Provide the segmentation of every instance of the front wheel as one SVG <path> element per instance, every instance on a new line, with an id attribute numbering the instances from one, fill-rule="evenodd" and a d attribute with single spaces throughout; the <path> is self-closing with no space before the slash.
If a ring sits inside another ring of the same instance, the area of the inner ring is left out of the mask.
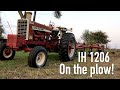
<path id="1" fill-rule="evenodd" d="M 33 48 L 30 53 L 28 59 L 28 64 L 30 67 L 39 68 L 45 66 L 45 65 L 47 61 L 47 52 L 45 48 L 41 46 L 37 46 Z"/>
<path id="2" fill-rule="evenodd" d="M 7 46 L 6 45 L 5 43 L 1 43 L 0 46 L 0 59 L 3 60 L 10 60 L 14 58 L 15 54 L 15 50 L 14 50 L 11 48 Z"/>

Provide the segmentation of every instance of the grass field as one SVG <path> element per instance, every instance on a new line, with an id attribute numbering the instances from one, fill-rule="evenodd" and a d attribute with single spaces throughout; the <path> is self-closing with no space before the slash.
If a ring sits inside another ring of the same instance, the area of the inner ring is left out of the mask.
<path id="1" fill-rule="evenodd" d="M 72 70 L 70 74 L 60 74 L 59 69 L 60 64 L 63 63 L 67 66 L 71 67 L 72 68 L 74 64 L 78 64 L 82 67 L 85 66 L 89 68 L 91 66 L 95 66 L 95 63 L 91 63 L 89 57 L 87 57 L 87 62 L 78 62 L 78 57 L 76 57 L 74 61 L 65 62 L 61 62 L 58 57 L 58 54 L 56 53 L 49 53 L 48 58 L 48 60 L 45 66 L 46 67 L 38 68 L 32 68 L 28 66 L 27 60 L 29 53 L 21 52 L 17 52 L 15 58 L 13 60 L 3 61 L 0 60 L 0 79 L 120 79 L 120 50 L 114 50 L 115 53 L 112 53 L 113 51 L 112 49 L 112 52 L 110 51 L 109 55 L 110 57 L 110 62 L 108 63 L 99 63 L 99 65 L 104 66 L 110 66 L 113 62 L 114 66 L 114 74 L 107 74 L 109 75 L 102 74 L 100 75 L 96 74 L 92 76 L 94 77 L 90 77 L 89 69 L 88 68 L 88 73 L 84 75 L 80 74 L 74 74 Z"/>

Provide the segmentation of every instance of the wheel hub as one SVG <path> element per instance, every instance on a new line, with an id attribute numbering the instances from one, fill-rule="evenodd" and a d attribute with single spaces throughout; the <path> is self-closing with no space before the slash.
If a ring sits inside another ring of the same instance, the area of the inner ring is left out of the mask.
<path id="1" fill-rule="evenodd" d="M 69 57 L 72 57 L 74 53 L 75 49 L 75 46 L 73 41 L 72 39 L 69 43 L 68 47 L 68 51 Z"/>
<path id="2" fill-rule="evenodd" d="M 38 54 L 36 58 L 36 64 L 38 65 L 42 65 L 44 63 L 45 59 L 45 54 L 42 52 L 38 53 Z"/>
<path id="3" fill-rule="evenodd" d="M 14 51 L 10 48 L 5 48 L 3 51 L 3 56 L 7 58 L 11 57 L 13 52 Z"/>

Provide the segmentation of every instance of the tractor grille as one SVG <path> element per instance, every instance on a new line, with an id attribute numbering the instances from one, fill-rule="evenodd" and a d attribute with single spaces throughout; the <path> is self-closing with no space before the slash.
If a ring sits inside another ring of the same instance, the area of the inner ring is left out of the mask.
<path id="1" fill-rule="evenodd" d="M 28 20 L 24 20 L 20 19 L 21 20 L 18 20 L 17 28 L 18 26 L 17 30 L 18 28 L 17 33 L 17 35 L 20 36 L 24 36 L 25 38 L 26 40 L 28 35 L 26 34 L 28 34 L 27 30 L 28 32 L 28 27 L 29 23 L 28 25 Z"/>

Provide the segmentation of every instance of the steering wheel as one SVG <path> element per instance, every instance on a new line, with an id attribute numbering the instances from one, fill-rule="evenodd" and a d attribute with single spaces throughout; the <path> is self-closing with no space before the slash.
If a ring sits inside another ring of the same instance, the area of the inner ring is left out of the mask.
<path id="1" fill-rule="evenodd" d="M 50 26 L 54 27 L 55 25 L 55 23 L 50 21 L 49 23 L 49 27 Z"/>

